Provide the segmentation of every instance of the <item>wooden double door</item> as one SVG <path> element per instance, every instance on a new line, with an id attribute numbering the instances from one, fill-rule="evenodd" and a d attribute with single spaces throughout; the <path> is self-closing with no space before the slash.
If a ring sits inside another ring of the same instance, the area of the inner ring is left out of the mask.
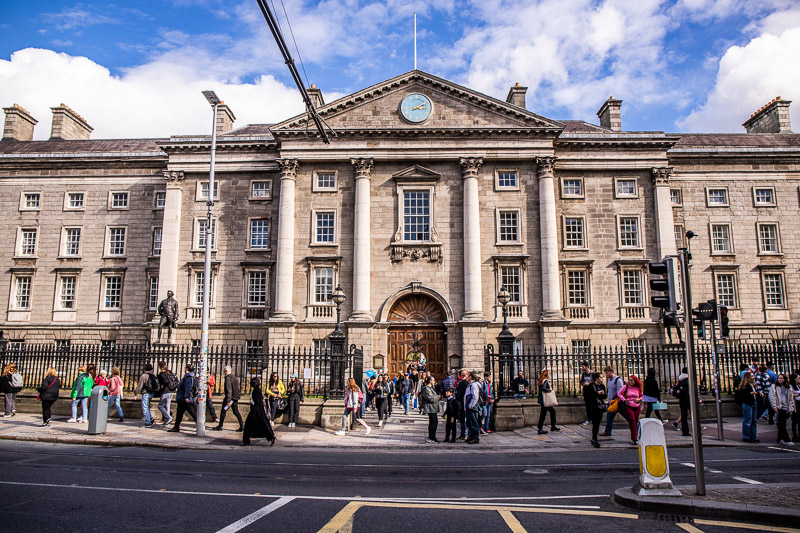
<path id="1" fill-rule="evenodd" d="M 420 352 L 425 355 L 427 368 L 438 380 L 443 378 L 447 372 L 446 331 L 444 324 L 444 314 L 439 303 L 426 295 L 412 294 L 398 301 L 389 313 L 389 347 L 388 368 L 391 375 L 406 371 L 407 367 L 415 353 Z"/>

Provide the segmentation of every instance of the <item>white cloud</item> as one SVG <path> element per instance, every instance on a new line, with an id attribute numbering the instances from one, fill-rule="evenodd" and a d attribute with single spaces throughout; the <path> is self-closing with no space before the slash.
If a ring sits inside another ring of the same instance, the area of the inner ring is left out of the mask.
<path id="1" fill-rule="evenodd" d="M 678 123 L 679 127 L 687 131 L 708 132 L 743 132 L 741 125 L 753 113 L 776 96 L 795 101 L 790 113 L 796 131 L 800 122 L 800 71 L 796 68 L 800 46 L 800 27 L 783 31 L 780 35 L 765 33 L 753 39 L 745 46 L 734 46 L 728 49 L 720 61 L 715 85 L 709 95 L 707 102 Z"/>
<path id="2" fill-rule="evenodd" d="M 27 109 L 40 122 L 35 130 L 35 139 L 48 139 L 50 131 L 51 107 L 64 103 L 83 116 L 94 129 L 92 138 L 164 137 L 185 134 L 205 134 L 209 129 L 209 108 L 200 91 L 212 88 L 231 108 L 237 117 L 236 128 L 250 123 L 270 123 L 288 118 L 305 109 L 296 88 L 286 86 L 271 76 L 262 76 L 252 83 L 234 83 L 208 74 L 198 67 L 198 62 L 183 63 L 168 56 L 127 71 L 121 76 L 114 76 L 104 67 L 84 57 L 76 57 L 48 50 L 28 48 L 13 53 L 9 61 L 0 60 L 0 103 L 4 107 L 16 103 Z"/>

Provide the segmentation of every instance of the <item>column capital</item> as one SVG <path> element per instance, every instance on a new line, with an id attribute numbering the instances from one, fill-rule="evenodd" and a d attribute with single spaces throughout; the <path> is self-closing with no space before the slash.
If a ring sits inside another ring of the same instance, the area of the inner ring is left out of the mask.
<path id="1" fill-rule="evenodd" d="M 458 160 L 462 168 L 462 177 L 464 178 L 477 177 L 478 172 L 480 168 L 483 163 L 483 158 L 479 157 L 463 157 Z"/>
<path id="2" fill-rule="evenodd" d="M 294 179 L 296 175 L 299 165 L 298 159 L 277 159 L 276 161 L 279 167 L 281 174 L 281 178 L 289 178 Z"/>
<path id="3" fill-rule="evenodd" d="M 371 170 L 374 162 L 373 158 L 351 158 L 351 163 L 353 166 L 356 174 L 355 177 L 358 178 L 370 178 Z"/>
<path id="4" fill-rule="evenodd" d="M 162 171 L 164 179 L 165 177 L 166 183 L 168 188 L 180 188 L 180 184 L 185 178 L 184 171 Z"/>
<path id="5" fill-rule="evenodd" d="M 550 178 L 554 177 L 554 168 L 555 162 L 557 158 L 554 156 L 535 157 L 535 161 L 537 165 L 538 178 Z"/>
<path id="6" fill-rule="evenodd" d="M 672 167 L 653 167 L 651 170 L 653 181 L 656 186 L 665 185 L 669 185 L 674 168 Z"/>

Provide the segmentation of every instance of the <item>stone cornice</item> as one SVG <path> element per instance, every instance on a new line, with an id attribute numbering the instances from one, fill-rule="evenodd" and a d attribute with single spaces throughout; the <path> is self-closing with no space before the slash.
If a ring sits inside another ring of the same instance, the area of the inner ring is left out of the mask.
<path id="1" fill-rule="evenodd" d="M 475 138 L 500 137 L 523 137 L 528 138 L 536 136 L 554 138 L 558 135 L 560 130 L 556 128 L 500 128 L 496 127 L 488 128 L 414 128 L 336 129 L 337 137 L 356 138 L 373 138 L 377 137 L 406 138 L 432 137 L 437 138 Z M 275 139 L 318 138 L 317 134 L 310 130 L 302 129 L 287 129 L 274 131 Z"/>
<path id="2" fill-rule="evenodd" d="M 277 143 L 264 141 L 258 142 L 250 142 L 243 141 L 239 142 L 218 142 L 216 148 L 216 152 L 265 152 L 277 149 Z M 210 150 L 210 140 L 204 140 L 174 142 L 173 141 L 158 143 L 160 148 L 168 154 L 179 153 L 208 153 Z"/>
<path id="3" fill-rule="evenodd" d="M 667 150 L 671 148 L 680 140 L 680 136 L 666 135 L 658 133 L 627 133 L 611 134 L 601 133 L 595 134 L 582 133 L 578 134 L 561 134 L 555 141 L 556 145 L 575 147 L 601 147 L 605 149 L 612 148 L 632 148 L 662 149 Z"/>

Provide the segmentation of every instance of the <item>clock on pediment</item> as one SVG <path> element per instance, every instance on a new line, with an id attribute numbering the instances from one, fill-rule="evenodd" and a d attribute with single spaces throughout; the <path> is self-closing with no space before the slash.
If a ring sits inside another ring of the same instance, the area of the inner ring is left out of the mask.
<path id="1" fill-rule="evenodd" d="M 408 95 L 401 101 L 399 110 L 402 118 L 411 123 L 416 124 L 424 122 L 431 116 L 433 105 L 431 100 L 425 95 L 417 93 L 413 93 Z"/>

